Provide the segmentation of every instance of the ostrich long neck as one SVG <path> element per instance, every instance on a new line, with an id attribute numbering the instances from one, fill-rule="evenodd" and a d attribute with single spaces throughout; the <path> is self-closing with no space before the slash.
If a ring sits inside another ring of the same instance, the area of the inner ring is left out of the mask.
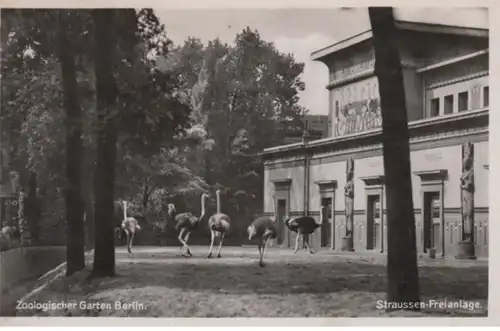
<path id="1" fill-rule="evenodd" d="M 322 206 L 320 212 L 320 221 L 319 223 L 320 225 L 323 224 L 324 218 L 324 212 L 325 208 L 326 207 Z"/>
<path id="2" fill-rule="evenodd" d="M 174 207 L 171 212 L 171 216 L 172 220 L 176 221 L 175 220 L 177 213 L 176 208 Z"/>
<path id="3" fill-rule="evenodd" d="M 216 192 L 217 196 L 217 212 L 218 214 L 221 213 L 220 199 L 220 195 L 219 191 Z"/>
<path id="4" fill-rule="evenodd" d="M 201 220 L 205 214 L 205 196 L 206 195 L 202 194 L 201 199 L 201 211 L 199 219 Z"/>
<path id="5" fill-rule="evenodd" d="M 124 219 L 125 221 L 127 218 L 127 202 L 125 201 L 123 201 L 123 205 Z"/>

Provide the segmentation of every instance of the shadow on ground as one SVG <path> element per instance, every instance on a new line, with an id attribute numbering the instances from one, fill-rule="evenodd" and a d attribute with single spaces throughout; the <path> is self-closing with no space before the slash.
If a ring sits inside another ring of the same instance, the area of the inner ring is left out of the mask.
<path id="1" fill-rule="evenodd" d="M 106 316 L 221 317 L 251 316 L 259 317 L 322 316 L 387 316 L 384 310 L 378 308 L 378 302 L 385 299 L 386 283 L 386 269 L 380 258 L 341 256 L 326 254 L 309 255 L 301 251 L 296 257 L 288 251 L 271 249 L 266 256 L 267 266 L 261 269 L 257 264 L 257 249 L 227 249 L 221 259 L 206 259 L 206 248 L 192 249 L 195 257 L 187 258 L 179 256 L 177 249 L 154 249 L 150 251 L 146 249 L 137 250 L 132 254 L 118 253 L 117 277 L 86 281 L 88 270 L 69 278 L 58 280 L 31 299 L 40 301 L 73 300 L 77 302 L 106 302 L 112 306 L 99 309 L 86 309 L 41 311 L 32 310 L 18 311 L 16 315 L 93 316 Z M 471 265 L 467 267 L 437 266 L 419 266 L 422 300 L 458 300 L 479 301 L 482 309 L 425 309 L 423 313 L 404 313 L 413 316 L 439 315 L 452 316 L 487 316 L 488 278 L 488 265 Z M 132 303 L 127 309 L 116 309 L 115 302 Z"/>

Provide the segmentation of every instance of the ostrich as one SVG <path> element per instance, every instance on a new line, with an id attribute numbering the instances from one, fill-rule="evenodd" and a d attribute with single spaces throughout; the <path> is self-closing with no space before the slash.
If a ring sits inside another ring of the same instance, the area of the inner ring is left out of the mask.
<path id="1" fill-rule="evenodd" d="M 19 245 L 21 234 L 17 226 L 14 226 L 6 225 L 1 228 L 1 232 L 0 237 L 2 240 L 2 242 L 5 242 L 5 246 L 9 249 Z"/>
<path id="2" fill-rule="evenodd" d="M 140 220 L 144 221 L 144 217 L 143 215 L 133 214 L 135 215 L 130 215 L 128 211 L 125 210 L 125 208 L 124 204 L 120 201 L 114 201 L 114 203 L 113 220 L 115 229 L 115 233 L 117 236 L 118 240 L 122 240 L 124 232 L 126 235 L 126 231 L 122 228 L 122 224 L 125 218 L 128 217 L 132 217 L 136 219 L 136 220 Z M 123 215 L 127 215 L 126 217 Z"/>
<path id="3" fill-rule="evenodd" d="M 320 223 L 316 223 L 315 218 L 308 216 L 303 216 L 295 218 L 291 218 L 288 216 L 284 216 L 284 222 L 287 227 L 292 231 L 297 233 L 296 241 L 295 245 L 294 254 L 296 254 L 298 250 L 299 239 L 301 235 L 307 235 L 313 233 L 316 229 L 322 225 L 323 221 L 323 214 L 324 206 L 322 206 L 320 213 Z M 315 253 L 310 247 L 308 243 L 304 242 L 305 246 L 306 246 L 311 254 Z"/>
<path id="4" fill-rule="evenodd" d="M 211 241 L 209 253 L 208 258 L 211 258 L 214 241 L 216 236 L 220 236 L 218 249 L 217 256 L 219 258 L 221 257 L 220 252 L 224 237 L 230 228 L 230 220 L 229 216 L 220 212 L 220 190 L 216 190 L 217 202 L 217 213 L 211 216 L 208 221 L 208 226 L 211 232 Z"/>
<path id="5" fill-rule="evenodd" d="M 199 218 L 195 216 L 190 213 L 186 213 L 176 214 L 175 205 L 171 203 L 168 206 L 168 213 L 175 222 L 175 227 L 176 231 L 180 230 L 178 238 L 182 245 L 181 252 L 184 256 L 184 249 L 186 249 L 186 253 L 190 256 L 193 256 L 187 244 L 191 231 L 194 230 L 205 215 L 205 201 L 208 195 L 204 193 L 201 196 L 201 210 Z"/>
<path id="6" fill-rule="evenodd" d="M 136 218 L 127 216 L 127 202 L 123 200 L 123 220 L 121 224 L 121 229 L 125 232 L 127 240 L 127 249 L 130 254 L 133 240 L 136 232 L 137 231 L 141 230 L 141 228 Z"/>
<path id="7" fill-rule="evenodd" d="M 249 236 L 249 240 L 256 236 L 258 237 L 259 261 L 259 266 L 264 267 L 263 257 L 265 249 L 269 240 L 277 237 L 277 230 L 275 224 L 276 219 L 274 215 L 274 217 L 261 216 L 255 219 L 250 225 L 247 230 Z M 276 210 L 275 201 L 273 198 L 274 211 Z"/>

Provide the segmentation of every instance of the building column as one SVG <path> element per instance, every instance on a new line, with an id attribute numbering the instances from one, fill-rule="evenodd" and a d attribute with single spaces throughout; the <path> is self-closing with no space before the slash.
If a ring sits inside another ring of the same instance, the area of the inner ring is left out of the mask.
<path id="1" fill-rule="evenodd" d="M 458 242 L 458 253 L 456 257 L 458 259 L 476 259 L 475 253 L 474 230 L 474 161 L 474 147 L 471 142 L 467 142 L 462 147 L 462 153 L 463 157 L 462 162 L 462 174 L 460 179 L 461 197 L 462 238 L 462 240 Z"/>
<path id="2" fill-rule="evenodd" d="M 353 235 L 354 229 L 354 158 L 349 158 L 346 163 L 346 184 L 344 190 L 345 199 L 346 231 L 345 236 L 341 240 L 341 251 L 354 251 Z"/>

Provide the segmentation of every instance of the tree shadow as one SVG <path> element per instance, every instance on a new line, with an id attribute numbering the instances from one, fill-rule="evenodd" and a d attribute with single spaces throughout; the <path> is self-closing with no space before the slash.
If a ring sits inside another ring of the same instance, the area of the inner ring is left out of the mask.
<path id="1" fill-rule="evenodd" d="M 211 291 L 219 293 L 243 294 L 247 293 L 275 295 L 314 294 L 325 294 L 346 291 L 381 293 L 386 293 L 386 266 L 378 264 L 360 263 L 348 261 L 316 261 L 312 259 L 303 262 L 276 257 L 269 259 L 265 268 L 257 266 L 255 254 L 238 254 L 240 259 L 218 259 L 208 260 L 204 257 L 185 258 L 181 256 L 165 256 L 165 254 L 139 254 L 131 258 L 137 261 L 117 265 L 117 273 L 124 281 L 101 285 L 106 288 L 135 288 L 155 286 L 180 289 L 184 291 Z M 488 298 L 488 266 L 476 266 L 456 268 L 445 266 L 420 266 L 419 270 L 421 295 L 426 297 L 471 300 Z"/>

